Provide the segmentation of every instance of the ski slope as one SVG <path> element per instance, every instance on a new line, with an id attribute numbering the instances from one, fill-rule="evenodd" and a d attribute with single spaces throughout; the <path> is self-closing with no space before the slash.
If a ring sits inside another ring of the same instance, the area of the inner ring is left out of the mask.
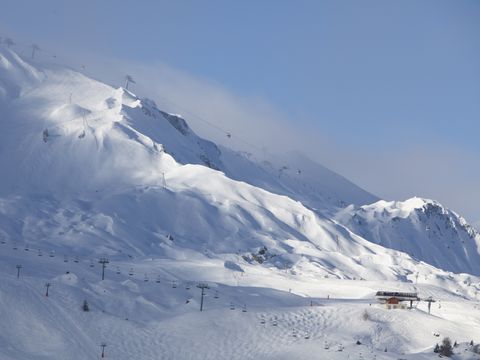
<path id="1" fill-rule="evenodd" d="M 295 153 L 265 157 L 232 151 L 197 136 L 182 117 L 160 111 L 152 100 L 142 99 L 122 88 L 115 88 L 66 67 L 29 61 L 0 45 L 0 168 L 4 170 L 0 179 L 0 313 L 3 328 L 0 334 L 0 359 L 83 359 L 100 357 L 100 343 L 107 343 L 107 357 L 118 359 L 312 359 L 312 354 L 323 359 L 367 358 L 390 359 L 433 359 L 432 347 L 442 339 L 432 334 L 447 336 L 462 343 L 456 350 L 462 360 L 474 358 L 466 343 L 479 338 L 478 292 L 480 288 L 478 233 L 459 216 L 435 202 L 420 199 L 387 203 L 302 155 Z M 377 290 L 416 291 L 423 300 L 431 296 L 438 301 L 429 315 L 424 301 L 412 310 L 388 310 L 375 302 L 374 295 Z M 208 283 L 204 311 L 200 312 L 200 283 Z M 106 279 L 102 281 L 98 260 L 107 257 Z M 82 301 L 90 303 L 91 312 L 81 311 Z M 16 265 L 22 265 L 20 279 L 16 278 Z M 45 283 L 51 284 L 49 297 L 45 297 Z"/>

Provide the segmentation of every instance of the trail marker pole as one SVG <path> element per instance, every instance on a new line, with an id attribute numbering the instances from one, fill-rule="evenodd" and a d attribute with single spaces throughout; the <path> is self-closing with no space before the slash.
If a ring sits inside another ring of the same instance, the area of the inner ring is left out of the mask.
<path id="1" fill-rule="evenodd" d="M 104 280 L 105 276 L 105 272 L 106 264 L 110 263 L 109 262 L 107 258 L 103 257 L 99 260 L 99 262 L 102 266 L 102 280 Z"/>
<path id="2" fill-rule="evenodd" d="M 162 172 L 162 184 L 164 189 L 168 188 L 167 187 L 166 183 L 165 174 L 166 173 Z"/>
<path id="3" fill-rule="evenodd" d="M 35 44 L 32 44 L 31 47 L 32 47 L 32 51 L 31 58 L 34 59 L 35 53 L 38 50 L 40 50 L 39 46 Z"/>
<path id="4" fill-rule="evenodd" d="M 431 310 L 431 306 L 432 302 L 435 302 L 435 300 L 434 300 L 430 297 L 427 299 L 424 300 L 428 303 L 428 314 L 430 314 Z"/>
<path id="5" fill-rule="evenodd" d="M 51 283 L 47 282 L 45 285 L 46 289 L 46 293 L 45 296 L 48 297 L 49 295 L 49 288 L 51 285 Z"/>
<path id="6" fill-rule="evenodd" d="M 16 265 L 17 271 L 17 279 L 19 279 L 20 275 L 20 270 L 22 269 L 22 265 Z"/>
<path id="7" fill-rule="evenodd" d="M 130 84 L 134 84 L 136 83 L 132 77 L 133 76 L 127 75 L 126 74 L 125 81 L 125 89 L 128 90 L 129 83 Z"/>
<path id="8" fill-rule="evenodd" d="M 104 342 L 100 345 L 102 349 L 101 358 L 105 358 L 106 357 L 105 352 L 105 347 L 108 345 Z"/>
<path id="9" fill-rule="evenodd" d="M 202 283 L 201 283 L 197 285 L 198 286 L 196 287 L 201 289 L 201 298 L 200 311 L 203 311 L 203 306 L 205 291 L 205 289 L 209 289 L 209 288 L 208 284 Z"/>

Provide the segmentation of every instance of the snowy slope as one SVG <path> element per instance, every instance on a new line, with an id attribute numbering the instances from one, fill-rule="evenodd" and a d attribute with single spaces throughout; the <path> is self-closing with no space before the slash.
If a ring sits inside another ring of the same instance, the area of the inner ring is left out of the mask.
<path id="1" fill-rule="evenodd" d="M 161 112 L 151 100 L 141 99 L 121 88 L 117 89 L 63 67 L 32 64 L 0 46 L 0 168 L 4 170 L 0 179 L 0 313 L 3 329 L 0 333 L 0 359 L 81 359 L 98 357 L 100 341 L 106 341 L 111 359 L 196 359 L 311 358 L 312 351 L 334 360 L 360 354 L 375 354 L 379 359 L 418 358 L 431 358 L 431 348 L 437 341 L 434 332 L 465 342 L 480 335 L 480 317 L 470 315 L 477 305 L 480 278 L 467 274 L 453 274 L 441 268 L 478 274 L 476 265 L 463 259 L 476 261 L 478 250 L 468 242 L 463 255 L 443 266 L 446 252 L 439 250 L 430 264 L 410 255 L 411 246 L 396 251 L 395 242 L 379 244 L 350 223 L 360 209 L 376 209 L 385 203 L 356 207 L 378 199 L 298 153 L 269 158 L 267 162 L 222 148 L 195 135 L 181 117 Z M 425 313 L 425 302 L 403 315 L 375 305 L 373 295 L 378 289 L 416 291 L 424 299 L 431 296 L 445 304 L 432 316 Z M 200 281 L 208 283 L 206 312 L 199 313 L 199 290 L 195 287 Z M 98 260 L 102 255 L 109 258 L 105 281 L 100 281 Z M 417 231 L 425 224 L 436 224 L 428 215 L 409 210 L 417 215 Z M 457 217 L 455 239 L 463 239 L 460 229 L 471 229 Z M 354 204 L 333 220 L 329 215 L 350 202 Z M 87 314 L 78 309 L 85 298 L 93 309 Z M 380 223 L 378 216 L 372 214 L 370 230 Z M 44 295 L 46 281 L 52 284 L 50 297 Z M 16 280 L 16 264 L 22 264 L 22 275 Z M 397 213 L 412 218 L 404 206 Z M 362 320 L 366 309 L 372 319 Z M 409 334 L 410 325 L 417 330 Z"/>
<path id="2" fill-rule="evenodd" d="M 223 164 L 222 170 L 231 178 L 247 182 L 275 193 L 285 195 L 298 200 L 304 204 L 325 214 L 331 215 L 336 209 L 345 207 L 350 204 L 360 205 L 369 204 L 380 199 L 362 189 L 336 173 L 313 161 L 306 156 L 298 152 L 290 152 L 279 155 L 266 155 L 264 160 L 250 153 L 236 152 L 221 147 L 221 157 Z"/>
<path id="3" fill-rule="evenodd" d="M 477 221 L 473 223 L 472 226 L 478 231 L 480 231 L 480 221 Z"/>
<path id="4" fill-rule="evenodd" d="M 383 246 L 405 252 L 418 259 L 450 271 L 459 272 L 465 272 L 480 275 L 480 234 L 459 215 L 435 201 L 418 198 L 413 198 L 402 202 L 391 202 L 381 201 L 357 208 L 350 206 L 338 214 L 338 220 L 343 223 L 354 232 L 368 240 Z"/>

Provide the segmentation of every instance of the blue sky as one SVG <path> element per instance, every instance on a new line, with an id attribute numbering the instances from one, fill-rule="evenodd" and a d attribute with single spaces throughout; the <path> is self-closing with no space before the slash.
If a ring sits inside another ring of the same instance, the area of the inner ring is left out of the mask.
<path id="1" fill-rule="evenodd" d="M 71 54 L 86 54 L 94 62 L 97 76 L 102 77 L 101 62 L 118 61 L 135 68 L 142 80 L 141 70 L 151 69 L 152 81 L 162 81 L 167 70 L 154 70 L 164 66 L 168 68 L 171 83 L 175 83 L 173 72 L 182 78 L 185 87 L 176 89 L 175 101 L 223 126 L 239 129 L 243 137 L 250 137 L 255 125 L 252 121 L 243 129 L 237 124 L 222 123 L 222 117 L 235 111 L 223 103 L 200 104 L 195 95 L 182 98 L 189 86 L 202 92 L 202 86 L 223 93 L 239 112 L 245 111 L 240 107 L 259 108 L 257 124 L 265 119 L 265 132 L 275 127 L 275 113 L 283 127 L 298 129 L 297 142 L 281 135 L 279 141 L 302 144 L 301 134 L 308 134 L 310 145 L 301 149 L 313 153 L 313 157 L 340 172 L 376 194 L 391 199 L 419 195 L 442 200 L 472 220 L 480 220 L 480 190 L 476 186 L 480 181 L 480 121 L 480 2 L 459 0 L 299 1 L 211 1 L 51 1 L 5 0 L 0 13 L 0 32 L 25 42 L 37 42 L 41 46 Z M 144 84 L 138 90 L 155 94 L 155 89 Z M 201 107 L 219 106 L 217 113 Z M 247 114 L 256 118 L 251 109 Z"/>

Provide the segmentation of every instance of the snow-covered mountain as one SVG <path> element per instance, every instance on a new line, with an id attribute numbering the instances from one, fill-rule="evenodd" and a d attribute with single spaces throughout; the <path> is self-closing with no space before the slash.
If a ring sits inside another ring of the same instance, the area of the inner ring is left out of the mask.
<path id="1" fill-rule="evenodd" d="M 339 175 L 295 152 L 266 158 L 221 147 L 196 135 L 181 116 L 161 112 L 152 100 L 142 99 L 122 88 L 115 88 L 68 68 L 28 61 L 0 46 L 0 274 L 0 317 L 8 330 L 0 332 L 0 358 L 5 359 L 82 359 L 95 356 L 99 340 L 116 344 L 115 359 L 200 358 L 283 358 L 309 358 L 313 350 L 335 360 L 343 358 L 336 349 L 355 354 L 354 337 L 370 346 L 364 349 L 385 359 L 398 358 L 399 352 L 423 353 L 435 339 L 423 336 L 410 343 L 404 340 L 405 326 L 394 327 L 402 318 L 371 306 L 374 292 L 380 288 L 419 292 L 422 298 L 431 296 L 453 305 L 442 312 L 441 320 L 431 319 L 422 305 L 407 319 L 425 332 L 434 329 L 467 342 L 471 333 L 463 329 L 480 289 L 478 235 L 462 218 L 434 202 L 417 199 L 401 203 L 385 203 Z M 208 301 L 213 318 L 200 317 L 194 310 L 200 303 L 195 286 L 200 280 L 211 286 Z M 107 281 L 98 280 L 98 257 L 108 257 Z M 303 340 L 316 339 L 311 345 L 290 342 L 292 327 L 302 332 Z M 79 303 L 87 298 L 92 306 L 92 317 L 79 311 Z M 47 282 L 53 285 L 51 299 L 40 295 Z M 208 340 L 192 333 L 192 324 L 201 328 Z M 22 280 L 14 278 L 17 264 L 22 264 Z M 375 321 L 366 324 L 363 313 L 367 309 Z M 247 303 L 252 314 L 234 313 L 232 308 L 246 310 Z M 345 313 L 357 325 L 345 327 Z M 323 305 L 305 312 L 306 304 Z M 475 333 L 480 335 L 480 327 L 472 319 Z M 207 348 L 206 343 L 215 343 L 216 351 Z M 336 344 L 334 354 L 325 343 Z M 273 327 L 265 330 L 266 316 Z M 385 347 L 398 349 L 385 355 Z"/>
<path id="2" fill-rule="evenodd" d="M 478 231 L 480 231 L 480 221 L 476 221 L 471 225 Z"/>
<path id="3" fill-rule="evenodd" d="M 389 278 L 389 271 L 377 274 L 361 262 L 352 263 L 351 257 L 377 253 L 380 263 L 389 264 L 396 255 L 386 249 L 374 250 L 375 245 L 358 236 L 355 232 L 380 245 L 410 253 L 419 259 L 449 270 L 478 273 L 476 265 L 464 260 L 469 256 L 476 260 L 479 251 L 468 243 L 463 257 L 454 260 L 456 267 L 445 261 L 448 256 L 448 249 L 439 249 L 426 259 L 410 251 L 421 235 L 427 235 L 428 218 L 420 218 L 415 225 L 426 227 L 406 241 L 412 244 L 402 248 L 392 242 L 385 243 L 373 238 L 365 231 L 351 232 L 327 217 L 329 209 L 336 209 L 349 201 L 358 204 L 377 199 L 338 175 L 298 154 L 292 153 L 262 162 L 243 153 L 235 153 L 198 137 L 181 117 L 161 112 L 152 100 L 138 98 L 122 88 L 116 89 L 71 70 L 59 67 L 32 66 L 12 51 L 3 50 L 1 71 L 3 100 L 0 140 L 0 168 L 9 170 L 2 176 L 0 190 L 5 199 L 4 226 L 16 232 L 2 230 L 6 239 L 22 238 L 28 242 L 49 242 L 66 246 L 77 236 L 76 243 L 88 243 L 89 231 L 75 232 L 67 214 L 83 213 L 82 218 L 103 218 L 102 222 L 92 221 L 91 228 L 103 235 L 93 234 L 89 248 L 92 252 L 109 251 L 123 243 L 123 250 L 135 251 L 137 255 L 157 253 L 163 256 L 168 252 L 161 247 L 167 235 L 178 239 L 177 251 L 188 248 L 216 254 L 248 254 L 266 246 L 275 258 L 274 265 L 280 268 L 299 265 L 305 261 L 323 274 L 335 273 L 340 277 L 364 277 L 370 272 L 373 276 Z M 60 217 L 61 221 L 52 223 L 40 221 L 43 213 Z M 32 218 L 18 226 L 11 225 L 23 217 Z M 373 232 L 380 222 L 375 221 L 366 227 Z M 404 271 L 392 270 L 399 276 Z M 450 231 L 449 236 L 459 235 Z M 37 234 L 45 234 L 42 240 Z"/>
<path id="4" fill-rule="evenodd" d="M 354 232 L 362 237 L 380 245 L 407 253 L 415 258 L 426 262 L 440 268 L 455 272 L 465 272 L 480 275 L 480 234 L 459 215 L 435 201 L 418 198 L 413 198 L 402 202 L 393 201 L 389 202 L 382 200 L 370 205 L 365 205 L 357 208 L 352 205 L 341 211 L 337 216 L 338 220 Z"/>

